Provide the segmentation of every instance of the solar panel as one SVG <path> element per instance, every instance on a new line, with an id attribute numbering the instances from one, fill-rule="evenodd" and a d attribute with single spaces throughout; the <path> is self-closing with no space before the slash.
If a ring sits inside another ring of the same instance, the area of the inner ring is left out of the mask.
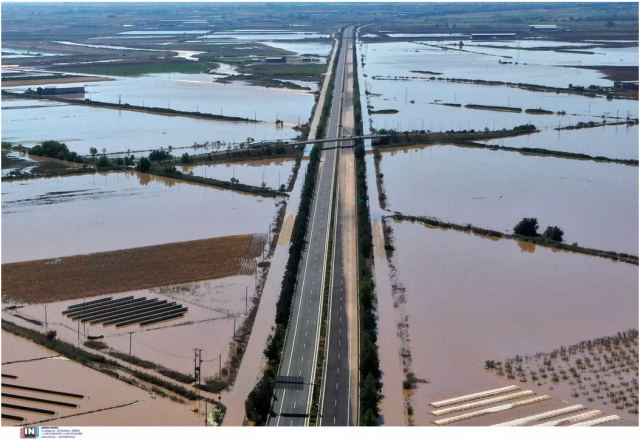
<path id="1" fill-rule="evenodd" d="M 143 297 L 136 298 L 129 296 L 116 299 L 106 298 L 95 301 L 70 306 L 63 314 L 74 321 L 78 320 L 95 324 L 99 323 L 104 326 L 113 325 L 120 327 L 138 323 L 149 324 L 171 319 L 184 315 L 188 308 L 174 302 L 169 303 L 165 300 L 160 301 L 156 298 L 150 299 Z"/>

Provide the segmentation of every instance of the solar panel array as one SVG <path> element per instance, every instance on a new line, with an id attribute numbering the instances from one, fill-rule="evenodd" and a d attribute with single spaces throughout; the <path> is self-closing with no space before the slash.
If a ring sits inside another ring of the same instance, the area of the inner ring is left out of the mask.
<path id="1" fill-rule="evenodd" d="M 123 327 L 138 323 L 140 327 L 184 316 L 188 308 L 176 302 L 161 301 L 157 298 L 147 299 L 146 297 L 134 298 L 134 295 L 115 299 L 108 297 L 69 306 L 63 313 L 70 319 L 90 324 L 115 325 L 115 327 Z"/>

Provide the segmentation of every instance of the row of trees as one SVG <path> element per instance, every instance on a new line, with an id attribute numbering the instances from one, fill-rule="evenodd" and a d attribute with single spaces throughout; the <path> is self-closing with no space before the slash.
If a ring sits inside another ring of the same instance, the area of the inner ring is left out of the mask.
<path id="1" fill-rule="evenodd" d="M 523 218 L 513 229 L 515 234 L 528 237 L 539 237 L 538 228 L 538 222 L 537 218 Z M 548 226 L 542 234 L 542 237 L 555 242 L 563 242 L 564 231 L 557 226 Z"/>
<path id="2" fill-rule="evenodd" d="M 374 426 L 379 424 L 380 415 L 378 407 L 381 385 L 381 372 L 379 368 L 379 360 L 377 342 L 377 326 L 375 310 L 375 294 L 372 270 L 372 235 L 369 209 L 364 140 L 356 140 L 354 153 L 355 157 L 356 175 L 359 269 L 359 280 L 358 295 L 360 318 L 360 346 L 359 350 L 360 362 L 360 424 L 364 426 Z M 356 136 L 362 135 L 362 118 L 357 70 L 357 58 L 355 50 L 353 56 L 354 76 L 354 111 Z"/>

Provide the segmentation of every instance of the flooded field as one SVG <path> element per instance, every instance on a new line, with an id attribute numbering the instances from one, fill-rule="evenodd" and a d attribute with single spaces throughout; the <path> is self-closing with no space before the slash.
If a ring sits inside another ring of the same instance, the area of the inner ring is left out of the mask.
<path id="1" fill-rule="evenodd" d="M 113 173 L 37 179 L 2 183 L 2 263 L 6 263 L 121 249 L 156 244 L 248 233 L 266 233 L 276 213 L 276 200 L 141 174 L 118 172 Z M 112 215 L 121 212 L 121 217 Z"/>
<path id="2" fill-rule="evenodd" d="M 595 84 L 611 86 L 613 81 L 602 79 L 598 71 L 550 65 L 499 64 L 495 57 L 455 51 L 447 51 L 409 42 L 397 43 L 362 44 L 358 52 L 364 56 L 364 86 L 368 96 L 368 102 L 375 110 L 394 109 L 399 112 L 392 114 L 372 114 L 373 126 L 378 129 L 443 131 L 448 130 L 510 128 L 517 125 L 531 123 L 539 128 L 564 126 L 574 124 L 580 121 L 598 121 L 603 115 L 609 117 L 637 117 L 637 100 L 617 100 L 609 101 L 604 97 L 592 98 L 576 95 L 537 92 L 501 86 L 489 86 L 428 80 L 437 76 L 457 78 L 524 82 L 549 86 L 566 87 L 570 84 Z M 514 113 L 464 108 L 468 104 L 475 104 L 521 108 L 522 112 Z M 539 109 L 555 112 L 551 115 L 537 115 L 525 113 L 524 109 Z M 398 80 L 399 76 L 419 77 L 422 79 Z M 462 106 L 456 107 L 442 105 L 442 103 L 452 103 Z"/>
<path id="3" fill-rule="evenodd" d="M 432 229 L 417 224 L 392 222 L 395 250 L 393 259 L 398 278 L 394 298 L 398 318 L 406 317 L 413 370 L 418 378 L 428 380 L 427 384 L 419 383 L 411 400 L 415 411 L 415 424 L 427 424 L 434 418 L 429 413 L 429 401 L 506 385 L 509 380 L 484 371 L 485 361 L 545 351 L 587 339 L 611 335 L 636 325 L 638 320 L 638 283 L 636 266 L 537 247 L 533 249 L 523 247 L 514 241 L 506 240 L 495 241 L 462 233 Z M 603 409 L 621 416 L 624 424 L 637 424 L 638 417 L 610 406 Z M 574 400 L 557 389 L 550 392 L 555 399 Z M 529 382 L 520 386 L 535 389 L 536 385 Z"/>
<path id="4" fill-rule="evenodd" d="M 76 408 L 49 406 L 55 415 L 42 415 L 25 411 L 21 416 L 27 418 L 22 422 L 16 422 L 2 418 L 2 425 L 10 425 L 30 423 L 47 419 L 46 425 L 96 426 L 113 425 L 129 426 L 138 425 L 202 425 L 203 416 L 193 412 L 191 403 L 180 404 L 130 385 L 65 358 L 51 358 L 4 365 L 5 362 L 17 361 L 43 357 L 55 356 L 55 353 L 24 339 L 2 331 L 2 373 L 17 375 L 17 379 L 3 380 L 2 392 L 51 399 L 50 395 L 25 392 L 9 387 L 5 387 L 4 383 L 54 390 L 82 395 L 79 399 L 66 398 L 62 400 L 76 404 Z M 28 404 L 23 401 L 3 398 L 3 403 L 10 402 L 23 405 Z M 90 412 L 85 415 L 77 415 L 85 412 Z"/>
<path id="5" fill-rule="evenodd" d="M 262 186 L 263 182 L 268 187 L 275 189 L 279 189 L 282 185 L 287 186 L 295 163 L 294 159 L 269 159 L 240 162 L 219 163 L 211 164 L 204 164 L 192 166 L 181 166 L 180 168 L 183 173 L 191 173 L 195 176 L 201 176 L 220 180 L 229 181 L 232 179 L 238 179 L 240 183 L 258 186 Z"/>
<path id="6" fill-rule="evenodd" d="M 264 41 L 263 43 L 275 48 L 281 49 L 293 52 L 299 55 L 315 55 L 323 57 L 328 57 L 332 48 L 331 40 L 327 40 L 326 42 L 320 42 L 316 41 L 312 42 L 298 42 L 276 41 Z"/>
<path id="7" fill-rule="evenodd" d="M 163 73 L 165 74 L 151 74 L 135 78 L 120 77 L 113 81 L 95 83 L 86 85 L 86 94 L 96 101 L 117 102 L 187 111 L 196 111 L 262 120 L 273 128 L 271 137 L 283 136 L 281 132 L 276 132 L 274 123 L 276 119 L 281 119 L 290 126 L 305 122 L 309 119 L 314 102 L 314 96 L 307 91 L 292 90 L 281 88 L 269 88 L 251 85 L 240 82 L 234 82 L 227 84 L 214 82 L 215 77 L 205 74 Z M 243 130 L 249 134 L 244 137 L 251 136 L 251 131 Z"/>
<path id="8" fill-rule="evenodd" d="M 510 231 L 524 217 L 537 217 L 542 232 L 549 225 L 557 225 L 565 232 L 564 241 L 568 243 L 576 242 L 583 246 L 627 253 L 637 255 L 638 249 L 638 171 L 637 167 L 536 156 L 526 156 L 515 153 L 470 149 L 452 146 L 432 146 L 384 152 L 381 165 L 389 210 L 408 214 L 429 216 L 460 224 L 470 224 L 501 231 Z"/>
<path id="9" fill-rule="evenodd" d="M 399 111 L 395 114 L 372 114 L 374 127 L 379 129 L 444 131 L 449 130 L 475 130 L 511 128 L 523 124 L 534 124 L 538 129 L 568 126 L 581 122 L 601 121 L 602 117 L 614 118 L 618 115 L 625 118 L 628 113 L 633 118 L 637 117 L 637 101 L 629 100 L 618 100 L 608 101 L 605 97 L 589 98 L 577 95 L 534 92 L 512 88 L 453 83 L 441 81 L 419 80 L 400 81 L 394 80 L 367 80 L 367 90 L 371 93 L 369 103 L 377 110 L 392 108 Z M 503 106 L 523 109 L 521 111 L 513 112 L 471 109 L 465 106 L 471 104 L 478 104 L 488 106 Z M 541 108 L 555 113 L 544 115 L 528 114 L 523 110 Z M 454 107 L 445 105 L 441 103 L 453 103 L 460 106 Z"/>
<path id="10" fill-rule="evenodd" d="M 612 81 L 605 79 L 604 75 L 595 70 L 581 69 L 569 65 L 638 65 L 638 47 L 593 49 L 595 55 L 549 51 L 532 51 L 475 47 L 473 45 L 489 44 L 498 46 L 507 44 L 506 40 L 489 43 L 467 42 L 469 52 L 454 50 L 458 47 L 450 47 L 446 51 L 441 47 L 435 47 L 443 42 L 410 42 L 364 43 L 363 51 L 369 64 L 367 68 L 371 75 L 409 75 L 412 70 L 426 70 L 439 73 L 446 77 L 490 80 L 511 81 L 562 87 L 566 87 L 570 84 L 587 86 L 592 84 L 606 86 L 612 85 Z M 498 60 L 505 62 L 513 64 L 500 64 Z"/>
<path id="11" fill-rule="evenodd" d="M 159 148 L 191 146 L 195 143 L 202 144 L 206 142 L 214 143 L 218 141 L 229 143 L 246 141 L 248 136 L 256 139 L 293 138 L 297 133 L 289 127 L 277 128 L 272 123 L 237 123 L 180 117 L 156 115 L 145 113 L 96 108 L 85 106 L 69 105 L 39 100 L 3 100 L 2 123 L 2 140 L 31 146 L 46 140 L 54 140 L 66 143 L 69 149 L 83 155 L 88 155 L 91 147 L 96 147 L 98 151 L 115 152 Z"/>
<path id="12" fill-rule="evenodd" d="M 267 41 L 278 40 L 296 40 L 319 39 L 329 38 L 329 34 L 323 34 L 311 32 L 292 32 L 285 30 L 237 30 L 232 32 L 214 32 L 197 38 L 208 40 L 226 39 L 231 40 L 243 40 L 256 41 L 263 40 Z"/>
<path id="13" fill-rule="evenodd" d="M 506 146 L 520 148 L 524 147 L 531 148 L 539 148 L 586 154 L 594 156 L 603 156 L 618 159 L 638 159 L 638 125 L 631 126 L 621 125 L 610 125 L 606 126 L 573 130 L 562 130 L 546 129 L 534 134 L 508 138 L 484 141 L 485 144 Z"/>
<path id="14" fill-rule="evenodd" d="M 135 324 L 117 328 L 111 325 L 80 323 L 61 314 L 69 305 L 83 303 L 78 299 L 67 301 L 47 303 L 46 319 L 44 305 L 26 305 L 18 310 L 19 315 L 46 324 L 47 328 L 56 330 L 59 338 L 72 343 L 84 343 L 88 336 L 104 336 L 100 340 L 116 351 L 128 354 L 131 333 L 132 355 L 185 374 L 193 374 L 193 347 L 203 348 L 203 360 L 213 360 L 203 364 L 203 377 L 215 377 L 228 360 L 234 333 L 234 321 L 237 331 L 241 327 L 255 295 L 255 275 L 232 276 L 213 280 L 181 284 L 109 295 L 114 299 L 131 296 L 175 302 L 189 309 L 183 317 L 146 326 Z M 5 312 L 13 321 L 22 326 L 34 327 L 33 323 L 26 322 Z M 44 327 L 34 326 L 42 332 Z"/>

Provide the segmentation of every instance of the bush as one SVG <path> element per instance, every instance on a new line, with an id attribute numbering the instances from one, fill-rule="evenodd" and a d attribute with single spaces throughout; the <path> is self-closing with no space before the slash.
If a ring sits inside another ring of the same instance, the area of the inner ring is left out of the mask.
<path id="1" fill-rule="evenodd" d="M 109 346 L 108 345 L 101 341 L 95 340 L 89 340 L 84 343 L 85 346 L 91 348 L 91 349 L 100 350 L 105 349 Z"/>
<path id="2" fill-rule="evenodd" d="M 564 232 L 559 227 L 555 226 L 548 226 L 545 231 L 544 230 L 543 236 L 548 239 L 557 242 L 562 242 Z"/>
<path id="3" fill-rule="evenodd" d="M 417 380 L 417 379 L 414 373 L 410 372 L 406 374 L 406 377 L 404 381 L 403 379 L 403 389 L 409 390 L 414 388 L 416 384 Z"/>
<path id="4" fill-rule="evenodd" d="M 530 237 L 538 237 L 537 227 L 538 229 L 538 223 L 537 218 L 523 218 L 514 228 L 514 233 L 520 235 Z"/>

